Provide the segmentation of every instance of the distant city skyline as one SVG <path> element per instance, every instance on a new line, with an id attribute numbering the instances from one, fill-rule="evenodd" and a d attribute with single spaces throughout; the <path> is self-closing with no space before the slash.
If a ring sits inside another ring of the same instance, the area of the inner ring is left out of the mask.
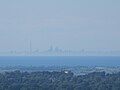
<path id="1" fill-rule="evenodd" d="M 18 1 L 12 0 L 1 0 L 0 3 L 0 52 L 17 51 L 28 51 L 33 52 L 31 51 L 38 50 L 43 51 L 47 49 L 51 46 L 56 47 L 56 46 L 61 48 L 64 50 L 78 51 L 83 49 L 87 51 L 120 51 L 120 11 L 119 13 L 120 7 L 120 0 L 43 0 L 45 1 L 37 0 L 22 0 Z"/>
<path id="2" fill-rule="evenodd" d="M 120 56 L 120 50 L 116 51 L 89 51 L 84 49 L 78 50 L 77 51 L 68 49 L 64 49 L 57 47 L 52 47 L 51 45 L 51 47 L 42 51 L 39 49 L 35 49 L 35 50 L 30 47 L 30 49 L 28 50 L 22 50 L 24 51 L 20 50 L 21 51 L 14 50 L 8 51 L 0 52 L 0 56 L 7 56 L 5 55 L 10 56 Z"/>

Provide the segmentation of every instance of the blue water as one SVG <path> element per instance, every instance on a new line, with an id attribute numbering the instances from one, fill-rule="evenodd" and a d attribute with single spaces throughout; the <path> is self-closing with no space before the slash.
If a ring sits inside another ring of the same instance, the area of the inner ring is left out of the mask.
<path id="1" fill-rule="evenodd" d="M 57 66 L 79 66 L 77 65 L 84 66 L 120 66 L 120 56 L 0 56 L 0 66 L 19 66 L 17 65 L 22 66 L 54 66 L 52 65 Z"/>

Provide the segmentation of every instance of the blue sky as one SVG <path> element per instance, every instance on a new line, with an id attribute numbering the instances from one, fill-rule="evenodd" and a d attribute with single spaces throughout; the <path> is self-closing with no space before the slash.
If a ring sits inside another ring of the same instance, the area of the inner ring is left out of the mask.
<path id="1" fill-rule="evenodd" d="M 0 0 L 0 51 L 19 50 L 17 51 L 24 50 L 29 50 L 29 43 L 31 39 L 33 50 L 37 49 L 44 50 L 50 47 L 51 46 L 55 47 L 57 46 L 64 49 L 79 50 L 83 49 L 88 50 L 98 50 L 102 51 L 120 50 L 120 11 L 120 0 L 18 0 Z"/>

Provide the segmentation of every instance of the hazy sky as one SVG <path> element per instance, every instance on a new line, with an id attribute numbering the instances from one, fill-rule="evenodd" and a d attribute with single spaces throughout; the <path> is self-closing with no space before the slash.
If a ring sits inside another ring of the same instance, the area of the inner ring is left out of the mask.
<path id="1" fill-rule="evenodd" d="M 89 50 L 107 50 L 105 51 L 114 50 L 120 50 L 120 0 L 0 0 L 0 51 L 19 50 L 29 50 L 29 43 L 31 39 L 32 44 L 32 48 L 33 50 L 37 49 L 44 50 L 52 46 L 54 47 L 57 46 L 64 49 L 78 50 L 82 49 Z"/>

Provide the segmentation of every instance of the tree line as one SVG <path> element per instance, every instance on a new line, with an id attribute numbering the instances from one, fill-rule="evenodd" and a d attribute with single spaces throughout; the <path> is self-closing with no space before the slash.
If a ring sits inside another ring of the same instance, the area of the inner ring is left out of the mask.
<path id="1" fill-rule="evenodd" d="M 13 71 L 14 72 L 10 72 L 0 73 L 0 90 L 120 90 L 120 73 L 108 74 L 107 74 L 104 72 L 95 72 L 84 75 L 80 75 L 76 76 L 70 71 L 67 72 L 63 71 L 59 72 L 55 71 L 51 72 L 46 71 L 38 72 L 30 72 L 32 73 L 27 72 Z"/>

